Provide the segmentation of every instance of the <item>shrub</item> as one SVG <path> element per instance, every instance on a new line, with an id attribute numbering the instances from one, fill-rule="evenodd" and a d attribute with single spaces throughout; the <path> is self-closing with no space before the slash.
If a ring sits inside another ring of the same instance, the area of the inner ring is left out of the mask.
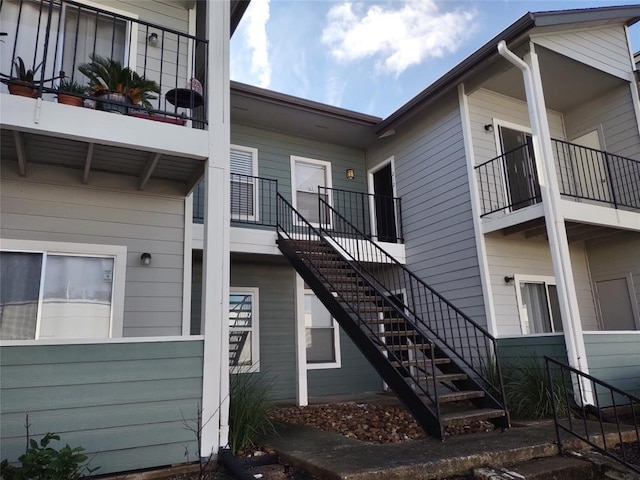
<path id="1" fill-rule="evenodd" d="M 553 416 L 553 404 L 554 398 L 559 417 L 567 414 L 566 396 L 567 388 L 552 371 L 552 385 L 550 389 L 545 364 L 536 358 L 532 357 L 528 359 L 522 359 L 519 363 L 512 364 L 505 375 L 505 388 L 508 407 L 510 411 L 517 416 L 523 418 L 539 419 Z"/>
<path id="2" fill-rule="evenodd" d="M 272 384 L 264 381 L 263 375 L 243 372 L 231 375 L 230 381 L 229 440 L 232 453 L 236 453 L 256 445 L 257 439 L 261 436 L 275 433 L 269 414 L 273 406 L 268 398 Z"/>
<path id="3" fill-rule="evenodd" d="M 71 448 L 68 444 L 58 450 L 48 446 L 52 440 L 60 440 L 59 436 L 48 432 L 39 442 L 33 439 L 27 438 L 28 446 L 26 453 L 19 457 L 20 466 L 13 466 L 5 459 L 0 464 L 0 474 L 3 480 L 75 480 L 83 478 L 85 473 L 90 474 L 99 468 L 89 468 L 86 463 L 89 457 L 81 453 L 85 450 L 81 447 Z"/>

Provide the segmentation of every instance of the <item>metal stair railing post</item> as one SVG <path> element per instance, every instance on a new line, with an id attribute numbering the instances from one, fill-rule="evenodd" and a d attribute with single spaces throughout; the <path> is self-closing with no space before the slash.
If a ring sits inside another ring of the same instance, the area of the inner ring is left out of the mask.
<path id="1" fill-rule="evenodd" d="M 391 292 L 394 286 L 398 289 L 398 284 L 392 285 L 393 281 L 385 281 L 384 272 L 378 274 L 372 271 L 376 265 L 394 266 L 400 275 L 399 279 L 400 285 L 406 287 L 413 300 L 414 307 L 405 306 L 414 322 L 425 328 L 471 370 L 479 378 L 487 385 L 491 387 L 487 389 L 491 396 L 506 409 L 506 400 L 495 338 L 485 329 L 467 316 L 396 260 L 396 259 L 370 240 L 322 199 L 318 200 L 348 227 L 351 231 L 350 237 L 358 239 L 358 244 L 366 245 L 367 250 L 366 254 L 358 253 L 358 257 L 354 257 L 348 250 L 344 249 L 353 263 L 384 291 Z M 496 364 L 498 375 L 497 385 L 482 370 L 484 363 L 492 356 Z M 340 244 L 340 238 L 335 238 L 328 230 L 320 228 L 320 233 L 335 243 Z M 460 322 L 465 326 L 465 335 L 469 352 L 465 356 Z M 415 304 L 415 296 L 423 296 L 426 313 L 431 315 L 423 315 L 421 306 L 422 302 Z M 475 357 L 469 336 L 469 328 L 473 331 L 477 355 Z M 453 334 L 452 328 L 458 329 L 459 334 L 458 342 Z M 452 315 L 455 315 L 455 328 L 453 326 Z M 494 396 L 495 392 L 500 398 L 499 402 Z M 438 319 L 442 325 L 442 330 L 438 325 Z M 453 327 L 448 329 L 448 325 Z"/>
<path id="2" fill-rule="evenodd" d="M 324 241 L 321 233 L 322 227 L 317 228 L 312 225 L 301 215 L 294 208 L 282 195 L 278 194 L 278 211 L 277 230 L 280 238 L 298 242 L 298 234 L 295 227 L 302 225 L 308 232 L 305 240 L 310 248 L 312 235 L 318 241 Z M 370 332 L 369 338 L 372 342 L 378 334 L 365 322 L 358 290 L 356 297 L 356 308 L 340 291 L 340 287 L 333 282 L 323 274 L 313 260 L 308 252 L 299 252 L 299 255 L 307 261 L 308 265 L 312 267 L 315 275 L 327 284 L 342 302 L 356 316 L 359 327 Z M 421 393 L 430 399 L 439 418 L 440 410 L 438 398 L 435 391 L 430 394 L 428 386 L 429 376 L 435 380 L 436 374 L 434 356 L 434 344 L 427 339 L 427 343 L 415 343 L 416 347 L 414 350 L 418 351 L 417 346 L 424 345 L 430 350 L 431 362 L 424 361 L 425 386 L 423 387 L 420 378 L 420 374 L 413 374 L 407 369 L 408 376 L 414 385 L 418 386 Z M 379 295 L 381 299 L 385 299 L 385 293 L 371 283 L 369 279 L 351 262 L 347 262 L 349 269 L 357 274 L 361 280 L 365 282 L 367 286 Z M 394 345 L 388 345 L 378 339 L 376 345 L 385 350 L 389 362 L 395 361 L 402 365 L 402 357 L 397 355 L 393 349 Z M 410 326 L 415 327 L 405 313 L 389 300 L 385 300 L 386 306 L 403 319 Z M 324 245 L 330 247 L 337 255 L 341 253 L 330 243 L 325 241 Z M 424 352 L 421 357 L 425 357 Z"/>
<path id="3" fill-rule="evenodd" d="M 638 419 L 640 415 L 640 398 L 581 371 L 547 356 L 544 357 L 547 373 L 548 384 L 551 392 L 552 404 L 558 449 L 562 452 L 561 430 L 582 440 L 601 453 L 621 463 L 635 472 L 640 473 L 640 465 L 632 464 L 627 458 L 627 451 L 640 450 L 640 424 Z M 559 407 L 555 393 L 555 384 L 552 372 L 552 366 L 560 371 L 561 386 L 564 393 L 564 399 L 567 410 L 567 427 L 561 423 Z M 589 381 L 593 390 L 596 405 L 588 405 L 583 402 L 582 387 L 584 382 L 576 380 L 581 377 Z M 622 409 L 627 409 L 632 423 L 626 425 L 634 428 L 629 436 L 623 435 L 620 418 Z M 608 444 L 604 423 L 615 424 L 615 431 L 609 434 L 616 437 L 612 446 Z M 596 438 L 592 439 L 589 427 L 588 416 L 592 416 L 598 420 Z M 569 408 L 575 395 L 569 391 L 568 385 L 579 389 L 580 404 Z M 579 432 L 572 419 L 572 411 L 577 413 L 582 419 L 581 426 L 584 433 Z M 605 401 L 609 400 L 611 405 L 604 408 L 613 409 L 613 417 L 602 408 L 600 397 Z M 566 381 L 565 374 L 569 374 L 569 381 Z M 596 441 L 598 435 L 602 444 Z M 600 396 L 598 392 L 596 386 L 600 388 Z"/>

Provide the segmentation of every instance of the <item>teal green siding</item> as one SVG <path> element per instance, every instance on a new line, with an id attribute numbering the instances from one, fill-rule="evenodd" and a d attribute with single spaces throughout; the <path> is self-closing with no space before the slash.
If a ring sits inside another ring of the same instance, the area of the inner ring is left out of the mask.
<path id="1" fill-rule="evenodd" d="M 640 334 L 631 334 L 627 333 L 615 334 L 605 333 L 607 334 L 588 334 L 584 335 L 585 344 L 590 374 L 597 378 L 635 395 L 640 397 Z"/>
<path id="2" fill-rule="evenodd" d="M 567 355 L 563 335 L 556 335 L 552 336 L 534 336 L 536 337 L 525 336 L 497 339 L 499 356 L 502 367 L 524 360 L 534 357 L 542 359 L 543 356 L 549 356 L 563 363 L 567 363 Z"/>
<path id="3" fill-rule="evenodd" d="M 178 463 L 197 458 L 194 435 L 185 429 L 183 419 L 194 419 L 201 400 L 203 341 L 191 341 L 116 343 L 76 345 L 54 345 L 4 346 L 0 352 L 1 378 L 0 390 L 1 396 L 0 414 L 2 457 L 14 460 L 25 450 L 25 415 L 29 415 L 30 433 L 35 439 L 50 431 L 61 435 L 61 443 L 84 447 L 91 460 L 91 465 L 100 467 L 99 474 Z M 185 449 L 189 451 L 189 459 L 185 455 Z"/>

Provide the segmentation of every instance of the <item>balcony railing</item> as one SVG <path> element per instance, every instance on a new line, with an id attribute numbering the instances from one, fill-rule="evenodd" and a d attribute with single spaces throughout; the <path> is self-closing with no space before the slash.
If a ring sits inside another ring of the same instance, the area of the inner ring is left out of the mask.
<path id="1" fill-rule="evenodd" d="M 231 219 L 232 223 L 252 224 L 253 225 L 275 227 L 277 222 L 276 215 L 276 198 L 278 191 L 277 180 L 232 173 L 230 177 L 230 189 Z M 196 188 L 193 195 L 193 223 L 204 223 L 204 205 L 205 185 L 203 180 Z"/>
<path id="2" fill-rule="evenodd" d="M 554 159 L 560 192 L 563 197 L 583 202 L 588 202 L 626 209 L 640 210 L 640 161 L 554 139 L 552 143 Z M 539 182 L 531 143 L 526 144 L 475 167 L 479 188 L 482 217 L 498 212 L 509 212 L 541 202 Z"/>
<path id="3" fill-rule="evenodd" d="M 319 187 L 319 195 L 328 202 L 331 207 L 360 231 L 370 238 L 383 242 L 398 243 L 403 243 L 401 198 L 331 188 Z M 328 225 L 336 233 L 346 233 L 341 231 L 342 222 L 332 219 L 330 214 L 326 213 L 321 216 L 324 225 Z"/>
<path id="4" fill-rule="evenodd" d="M 191 119 L 193 128 L 205 128 L 207 120 L 203 97 L 194 90 L 185 88 L 191 79 L 197 79 L 206 86 L 208 42 L 182 32 L 107 10 L 67 0 L 5 0 L 0 3 L 0 28 L 6 35 L 0 46 L 0 63 L 3 82 L 8 84 L 16 75 L 15 60 L 20 56 L 28 69 L 37 68 L 34 82 L 38 97 L 53 101 L 61 80 L 74 81 L 88 87 L 88 78 L 77 69 L 79 65 L 90 62 L 96 56 L 116 61 L 147 80 L 155 81 L 161 94 L 153 94 L 147 105 L 130 105 L 116 108 L 122 113 L 169 123 L 184 124 Z M 86 94 L 74 94 L 85 99 L 84 106 L 96 107 L 119 105 L 103 96 L 94 98 Z"/>

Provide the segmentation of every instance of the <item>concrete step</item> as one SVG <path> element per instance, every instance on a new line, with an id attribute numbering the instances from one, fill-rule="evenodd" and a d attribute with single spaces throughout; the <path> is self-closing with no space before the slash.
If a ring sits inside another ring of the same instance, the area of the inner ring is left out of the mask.
<path id="1" fill-rule="evenodd" d="M 591 462 L 574 458 L 557 456 L 551 457 L 534 459 L 511 467 L 495 468 L 488 467 L 478 468 L 474 470 L 474 478 L 485 480 L 595 480 L 604 478 L 597 473 Z"/>

